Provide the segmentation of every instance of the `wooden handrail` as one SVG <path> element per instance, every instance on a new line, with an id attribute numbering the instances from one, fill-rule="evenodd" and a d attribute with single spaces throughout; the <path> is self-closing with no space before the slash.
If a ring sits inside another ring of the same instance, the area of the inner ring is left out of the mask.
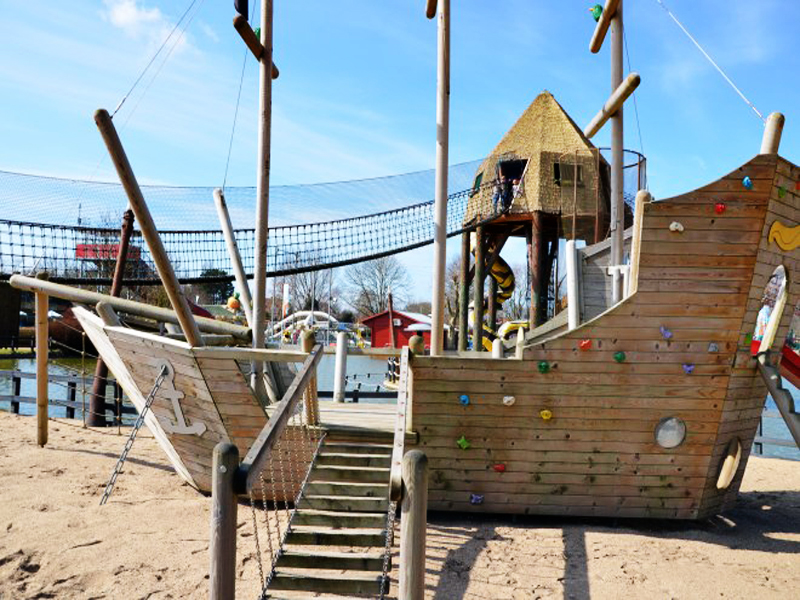
<path id="1" fill-rule="evenodd" d="M 406 434 L 408 394 L 408 375 L 411 352 L 408 347 L 404 347 L 401 354 L 400 379 L 398 387 L 398 393 L 395 428 L 390 476 L 390 500 L 399 501 L 402 497 L 402 464 L 404 453 L 404 446 Z"/>
<path id="2" fill-rule="evenodd" d="M 270 452 L 281 436 L 291 417 L 307 386 L 316 373 L 316 367 L 323 354 L 321 345 L 317 344 L 307 357 L 301 369 L 264 427 L 248 451 L 239 468 L 240 475 L 236 479 L 236 494 L 248 494 L 259 482 L 260 474 L 265 467 L 270 456 Z"/>
<path id="3" fill-rule="evenodd" d="M 197 358 L 203 358 L 226 359 L 268 362 L 287 362 L 302 363 L 307 359 L 308 353 L 297 350 L 261 349 L 238 347 L 205 347 L 192 350 Z"/>

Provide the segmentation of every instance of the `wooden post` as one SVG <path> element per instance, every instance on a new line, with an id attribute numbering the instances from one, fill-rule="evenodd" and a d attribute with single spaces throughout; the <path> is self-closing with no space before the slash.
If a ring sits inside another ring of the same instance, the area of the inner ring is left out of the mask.
<path id="1" fill-rule="evenodd" d="M 147 242 L 153 260 L 186 339 L 191 346 L 203 346 L 201 335 L 179 283 L 132 169 L 111 118 L 106 110 L 100 109 L 95 112 L 95 121 L 103 138 L 140 227 L 143 236 Z"/>
<path id="2" fill-rule="evenodd" d="M 483 318 L 484 314 L 483 305 L 484 284 L 485 276 L 485 242 L 484 227 L 480 225 L 476 228 L 475 235 L 475 267 L 473 305 L 473 316 L 474 320 L 473 329 L 473 351 L 479 352 L 483 350 L 482 339 L 483 341 Z"/>
<path id="3" fill-rule="evenodd" d="M 525 341 L 524 328 L 519 328 L 517 331 L 515 351 L 515 358 L 518 360 L 522 360 L 524 351 L 524 345 Z"/>
<path id="4" fill-rule="evenodd" d="M 632 295 L 637 291 L 638 287 L 639 263 L 641 251 L 641 244 L 643 221 L 643 216 L 645 205 L 653 199 L 647 190 L 639 190 L 636 195 L 632 242 L 631 245 L 631 255 L 629 279 L 628 295 Z"/>
<path id="5" fill-rule="evenodd" d="M 760 154 L 777 154 L 780 144 L 783 129 L 785 121 L 784 115 L 778 112 L 773 112 L 768 116 L 762 140 Z"/>
<path id="6" fill-rule="evenodd" d="M 428 474 L 428 460 L 425 454 L 419 450 L 412 450 L 403 456 L 402 471 L 403 489 L 400 548 L 399 600 L 418 600 L 424 597 L 425 585 L 426 538 L 427 518 Z"/>
<path id="7" fill-rule="evenodd" d="M 575 329 L 580 323 L 580 305 L 577 266 L 577 251 L 575 247 L 575 239 L 567 240 L 565 247 L 566 257 L 567 291 L 568 301 L 568 330 Z"/>
<path id="8" fill-rule="evenodd" d="M 240 300 L 246 320 L 249 326 L 253 328 L 252 313 L 252 301 L 250 292 L 241 258 L 223 191 L 218 188 L 213 191 L 213 196 L 223 234 L 240 296 Z"/>
<path id="9" fill-rule="evenodd" d="M 334 378 L 333 402 L 345 402 L 348 345 L 346 332 L 340 330 L 336 337 L 336 348 Z"/>
<path id="10" fill-rule="evenodd" d="M 611 118 L 612 127 L 611 196 L 611 252 L 609 265 L 613 266 L 622 264 L 623 259 L 624 201 L 623 197 L 624 185 L 624 175 L 623 171 L 624 151 L 623 107 L 622 104 Z M 623 1 L 620 0 L 611 20 L 611 88 L 612 92 L 621 86 L 623 79 Z M 614 270 L 612 287 L 612 300 L 615 305 L 623 298 L 622 279 L 618 270 Z"/>
<path id="11" fill-rule="evenodd" d="M 97 360 L 90 398 L 88 418 L 86 424 L 92 427 L 103 427 L 108 425 L 105 415 L 104 397 L 108 373 L 108 367 L 100 356 Z M 133 231 L 134 215 L 133 210 L 129 209 L 124 212 L 121 228 L 119 249 L 117 253 L 116 262 L 110 293 L 110 297 L 119 297 L 121 293 L 131 236 Z"/>
<path id="12" fill-rule="evenodd" d="M 469 232 L 464 232 L 461 237 L 461 264 L 459 284 L 458 328 L 459 332 L 458 337 L 458 351 L 467 351 L 469 332 L 468 318 L 469 308 L 469 276 L 470 254 Z"/>
<path id="13" fill-rule="evenodd" d="M 492 358 L 497 359 L 503 359 L 504 355 L 503 341 L 499 338 L 495 338 L 492 342 Z"/>
<path id="14" fill-rule="evenodd" d="M 74 419 L 75 415 L 75 407 L 76 399 L 77 385 L 75 381 L 68 381 L 67 386 L 67 405 L 65 406 L 66 418 L 70 419 Z"/>
<path id="15" fill-rule="evenodd" d="M 450 0 L 439 0 L 438 34 L 437 89 L 436 141 L 435 197 L 434 218 L 434 253 L 432 295 L 431 355 L 438 356 L 443 352 L 444 322 L 445 276 L 447 229 L 448 176 L 450 81 Z"/>
<path id="16" fill-rule="evenodd" d="M 307 422 L 311 426 L 319 425 L 319 403 L 317 387 L 317 370 L 315 365 L 313 374 L 305 390 L 305 405 Z M 315 346 L 316 341 L 314 331 L 308 330 L 303 333 L 301 340 L 301 347 L 304 352 L 310 354 Z"/>
<path id="17" fill-rule="evenodd" d="M 532 329 L 540 325 L 545 321 L 546 313 L 546 296 L 548 287 L 547 274 L 547 260 L 544 235 L 544 225 L 545 221 L 540 211 L 535 211 L 532 216 L 531 232 L 528 242 L 528 254 L 530 266 L 530 280 L 531 292 L 530 321 Z"/>
<path id="18" fill-rule="evenodd" d="M 488 322 L 488 327 L 493 331 L 497 331 L 497 318 L 498 304 L 497 299 L 498 285 L 496 280 L 489 272 L 488 277 L 489 286 L 487 302 Z"/>
<path id="19" fill-rule="evenodd" d="M 425 347 L 424 342 L 424 338 L 417 333 L 410 338 L 409 343 L 409 348 L 414 355 L 420 356 L 424 355 Z"/>
<path id="20" fill-rule="evenodd" d="M 48 322 L 49 296 L 43 293 L 37 293 L 35 297 L 36 339 L 37 426 L 37 444 L 43 448 L 48 442 L 48 356 L 49 326 Z M 38 273 L 36 279 L 48 279 L 47 273 Z"/>
<path id="21" fill-rule="evenodd" d="M 269 206 L 269 189 L 271 154 L 272 72 L 273 56 L 273 0 L 261 0 L 261 37 L 260 42 L 264 49 L 259 66 L 258 174 L 256 196 L 256 209 L 253 305 L 253 348 L 265 348 L 266 305 L 266 284 Z M 251 384 L 257 396 L 266 402 L 267 393 L 263 376 L 263 363 L 252 363 Z"/>
<path id="22" fill-rule="evenodd" d="M 21 377 L 18 375 L 13 375 L 12 378 L 13 396 L 17 397 L 17 398 L 21 396 Z M 20 410 L 20 405 L 19 401 L 12 400 L 11 405 L 12 413 L 19 414 Z"/>
<path id="23" fill-rule="evenodd" d="M 393 297 L 391 292 L 389 292 L 388 297 L 388 306 L 387 304 L 389 322 L 390 342 L 390 348 L 396 348 L 396 341 L 394 325 L 393 310 Z"/>
<path id="24" fill-rule="evenodd" d="M 213 453 L 211 525 L 210 540 L 210 569 L 209 596 L 210 600 L 231 600 L 235 598 L 236 567 L 237 517 L 238 503 L 234 488 L 234 476 L 239 465 L 239 453 L 236 445 L 221 441 L 215 447 Z"/>

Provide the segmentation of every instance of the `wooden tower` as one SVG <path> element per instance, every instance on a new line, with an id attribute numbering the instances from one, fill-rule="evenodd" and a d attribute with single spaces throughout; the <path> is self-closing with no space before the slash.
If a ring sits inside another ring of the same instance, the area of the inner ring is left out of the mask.
<path id="1" fill-rule="evenodd" d="M 533 328 L 546 321 L 548 288 L 559 239 L 582 239 L 591 244 L 604 238 L 609 224 L 610 166 L 551 94 L 544 90 L 531 104 L 477 169 L 465 216 L 465 225 L 476 226 L 472 244 L 465 232 L 462 244 L 462 282 L 460 330 L 465 332 L 469 283 L 475 277 L 473 300 L 476 324 L 483 319 L 483 281 L 510 236 L 525 236 L 527 244 L 531 303 L 529 321 Z M 496 329 L 495 281 L 490 278 L 487 308 L 489 329 Z M 472 348 L 480 348 L 482 332 L 476 327 Z M 466 349 L 466 336 L 461 335 L 458 349 Z M 476 255 L 475 267 L 470 268 L 470 252 Z"/>

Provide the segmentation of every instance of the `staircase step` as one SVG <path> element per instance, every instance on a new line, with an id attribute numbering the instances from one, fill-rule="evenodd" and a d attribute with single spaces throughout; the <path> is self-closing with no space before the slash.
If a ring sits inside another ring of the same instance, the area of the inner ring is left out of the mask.
<path id="1" fill-rule="evenodd" d="M 305 526 L 293 524 L 287 539 L 287 545 L 307 545 L 355 547 L 384 547 L 386 542 L 383 528 L 369 528 L 333 529 L 322 529 L 318 526 Z"/>
<path id="2" fill-rule="evenodd" d="M 390 444 L 375 444 L 351 442 L 331 442 L 326 440 L 321 451 L 328 451 L 338 453 L 354 454 L 358 453 L 371 454 L 384 454 L 391 455 L 394 447 Z"/>
<path id="3" fill-rule="evenodd" d="M 342 466 L 379 467 L 386 468 L 390 466 L 391 462 L 391 454 L 381 454 L 349 453 L 342 453 L 322 452 L 318 457 L 316 465 L 323 466 L 335 465 Z"/>
<path id="4" fill-rule="evenodd" d="M 385 514 L 388 508 L 389 500 L 385 497 L 381 498 L 369 497 L 313 495 L 305 494 L 298 504 L 298 508 L 303 509 L 307 508 L 311 509 L 346 512 L 377 513 Z"/>
<path id="5" fill-rule="evenodd" d="M 357 600 L 360 598 L 347 594 L 342 595 L 338 594 L 329 594 L 311 593 L 304 591 L 284 590 L 280 590 L 272 594 L 269 593 L 264 597 L 268 600 Z"/>
<path id="6" fill-rule="evenodd" d="M 386 513 L 340 512 L 328 510 L 308 509 L 299 509 L 295 512 L 292 524 L 303 525 L 317 525 L 340 529 L 345 528 L 374 528 L 383 529 L 386 524 Z"/>
<path id="7" fill-rule="evenodd" d="M 377 573 L 358 571 L 348 571 L 284 568 L 276 568 L 269 587 L 270 590 L 299 590 L 309 592 L 319 592 L 370 595 L 380 595 L 383 579 L 381 573 Z"/>
<path id="8" fill-rule="evenodd" d="M 289 547 L 283 553 L 279 559 L 277 565 L 278 570 L 285 567 L 315 569 L 370 571 L 382 571 L 384 557 L 382 553 L 372 552 L 314 552 L 295 550 Z"/>
<path id="9" fill-rule="evenodd" d="M 307 484 L 305 492 L 308 495 L 348 496 L 371 497 L 388 497 L 389 489 L 388 483 L 371 483 L 349 482 L 325 481 L 315 481 Z"/>
<path id="10" fill-rule="evenodd" d="M 328 466 L 318 465 L 311 471 L 310 481 L 324 481 L 357 482 L 389 483 L 390 468 L 366 467 Z"/>

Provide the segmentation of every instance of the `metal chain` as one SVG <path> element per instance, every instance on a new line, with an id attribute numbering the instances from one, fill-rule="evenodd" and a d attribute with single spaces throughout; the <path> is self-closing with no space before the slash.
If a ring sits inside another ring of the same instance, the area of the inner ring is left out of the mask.
<path id="1" fill-rule="evenodd" d="M 256 547 L 257 559 L 257 564 L 259 576 L 259 580 L 261 583 L 261 597 L 264 597 L 265 587 L 265 580 L 263 568 L 263 557 L 259 539 L 257 515 L 252 490 L 249 495 L 249 499 L 253 522 L 254 532 L 254 538 Z"/>
<path id="2" fill-rule="evenodd" d="M 385 554 L 384 552 L 381 582 L 380 599 L 384 600 L 387 588 L 389 563 L 393 547 L 394 537 L 394 529 L 396 516 L 397 502 L 390 502 L 387 516 Z"/>
<path id="3" fill-rule="evenodd" d="M 106 503 L 112 492 L 118 476 L 121 471 L 128 454 L 144 421 L 145 417 L 151 406 L 159 389 L 163 382 L 168 372 L 166 365 L 161 367 L 161 369 L 148 396 L 144 407 L 138 417 L 117 463 L 110 479 L 105 489 L 100 502 L 101 507 Z"/>

